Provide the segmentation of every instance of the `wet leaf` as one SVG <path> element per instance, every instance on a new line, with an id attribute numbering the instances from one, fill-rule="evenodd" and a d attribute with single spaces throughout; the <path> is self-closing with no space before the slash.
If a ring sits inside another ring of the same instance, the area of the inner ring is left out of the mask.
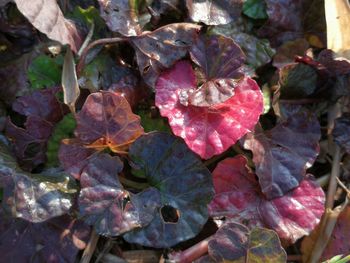
<path id="1" fill-rule="evenodd" d="M 208 246 L 208 252 L 210 257 L 216 262 L 230 262 L 263 263 L 267 262 L 274 263 L 281 263 L 286 262 L 287 256 L 281 244 L 277 235 L 274 231 L 263 228 L 255 228 L 250 230 L 243 225 L 234 222 L 230 222 L 223 225 L 209 241 Z"/>
<path id="2" fill-rule="evenodd" d="M 76 137 L 83 143 L 97 149 L 102 149 L 108 147 L 115 152 L 125 151 L 132 142 L 143 133 L 143 129 L 140 124 L 140 117 L 132 113 L 130 106 L 125 98 L 117 93 L 109 92 L 97 92 L 89 95 L 85 102 L 83 107 L 77 115 L 77 127 L 75 131 Z"/>
<path id="3" fill-rule="evenodd" d="M 244 78 L 238 83 L 234 89 L 234 96 L 222 103 L 209 107 L 184 106 L 180 101 L 181 92 L 187 91 L 191 89 L 196 89 L 196 83 L 193 69 L 189 63 L 185 61 L 180 61 L 172 68 L 162 73 L 157 82 L 156 89 L 156 105 L 160 110 L 161 115 L 168 118 L 171 127 L 174 134 L 183 138 L 191 150 L 198 154 L 203 158 L 208 159 L 214 155 L 222 153 L 235 143 L 239 139 L 253 128 L 263 110 L 263 100 L 261 91 L 255 81 L 249 78 Z"/>
<path id="4" fill-rule="evenodd" d="M 60 84 L 61 80 L 62 68 L 63 62 L 63 58 L 60 56 L 54 58 L 44 55 L 40 55 L 33 60 L 29 66 L 27 74 L 32 88 L 37 89 L 41 89 L 47 87 L 51 87 Z"/>
<path id="5" fill-rule="evenodd" d="M 257 226 L 270 228 L 277 232 L 281 240 L 287 243 L 293 243 L 304 235 L 308 235 L 319 222 L 324 210 L 325 195 L 322 189 L 313 181 L 309 179 L 304 179 L 298 187 L 281 197 L 270 200 L 265 198 L 260 189 L 254 174 L 247 170 L 247 159 L 240 155 L 233 158 L 228 158 L 220 162 L 213 172 L 214 185 L 216 194 L 209 206 L 209 212 L 211 216 L 225 216 L 225 217 L 253 227 Z"/>
<path id="6" fill-rule="evenodd" d="M 336 119 L 335 122 L 335 126 L 332 132 L 333 134 L 334 141 L 340 146 L 344 148 L 349 154 L 350 152 L 350 137 L 349 139 L 350 131 L 350 114 L 348 113 L 344 113 L 342 117 Z"/>
<path id="7" fill-rule="evenodd" d="M 151 222 L 156 208 L 159 207 L 160 199 L 159 193 L 154 189 L 149 189 L 137 195 L 134 195 L 123 189 L 118 179 L 118 175 L 123 168 L 123 164 L 118 157 L 112 157 L 106 154 L 101 154 L 90 160 L 83 170 L 80 180 L 81 186 L 81 190 L 78 201 L 80 209 L 80 213 L 84 218 L 85 222 L 89 224 L 94 225 L 96 230 L 99 234 L 113 236 L 119 235 L 136 228 L 144 226 Z M 134 203 L 143 205 L 139 207 L 133 203 L 135 199 L 140 199 Z"/>
<path id="8" fill-rule="evenodd" d="M 136 50 L 136 56 L 139 69 L 145 81 L 149 86 L 153 87 L 160 72 L 165 68 L 169 68 L 178 60 L 185 56 L 192 45 L 195 41 L 199 32 L 200 28 L 198 25 L 189 23 L 178 23 L 176 24 L 170 24 L 159 28 L 152 32 L 146 32 L 132 40 Z"/>
<path id="9" fill-rule="evenodd" d="M 267 19 L 268 17 L 268 16 L 266 12 L 266 5 L 265 0 L 248 0 L 244 2 L 243 7 L 243 13 L 249 17 L 253 18 L 254 19 Z"/>
<path id="10" fill-rule="evenodd" d="M 76 27 L 74 23 L 66 19 L 65 18 L 58 4 L 55 0 L 35 0 L 31 1 L 21 0 L 15 0 L 17 7 L 22 14 L 40 31 L 48 36 L 48 38 L 55 40 L 59 42 L 63 45 L 68 44 L 74 52 L 77 52 L 80 47 L 82 40 Z"/>
<path id="11" fill-rule="evenodd" d="M 53 170 L 40 174 L 32 174 L 24 172 L 17 166 L 16 162 L 12 157 L 6 145 L 2 143 L 0 145 L 0 183 L 3 187 L 4 193 L 2 205 L 11 213 L 13 217 L 18 217 L 33 222 L 42 222 L 51 218 L 59 216 L 68 212 L 72 205 L 73 201 L 72 195 L 77 191 L 74 184 L 68 175 L 60 171 Z"/>
<path id="12" fill-rule="evenodd" d="M 118 32 L 125 36 L 136 36 L 141 33 L 141 29 L 138 23 L 137 10 L 137 1 L 133 0 L 98 0 L 100 6 L 100 10 L 101 16 L 106 22 L 110 30 L 114 32 Z"/>
<path id="13" fill-rule="evenodd" d="M 186 0 L 186 4 L 188 9 L 190 18 L 195 22 L 202 22 L 208 25 L 214 25 L 227 24 L 239 17 L 242 9 L 242 0 L 203 0 L 205 1 L 197 0 Z"/>
<path id="14" fill-rule="evenodd" d="M 2 210 L 0 213 L 0 252 L 4 262 L 29 262 L 56 262 L 75 263 L 78 252 L 86 247 L 90 234 L 90 228 L 81 221 L 72 218 L 67 215 L 54 218 L 42 223 L 33 223 L 20 219 L 13 219 L 6 217 Z"/>
<path id="15" fill-rule="evenodd" d="M 160 192 L 161 200 L 161 207 L 158 208 L 154 218 L 149 225 L 139 230 L 135 230 L 124 235 L 124 238 L 129 242 L 141 244 L 145 246 L 160 247 L 170 247 L 180 242 L 193 237 L 198 234 L 204 224 L 207 220 L 207 210 L 206 206 L 211 200 L 213 191 L 210 173 L 197 156 L 191 152 L 183 141 L 169 134 L 158 132 L 154 132 L 142 136 L 133 143 L 129 150 L 129 155 L 134 165 L 144 172 L 149 184 Z"/>
<path id="16" fill-rule="evenodd" d="M 256 173 L 259 178 L 259 182 L 263 193 L 270 199 L 282 196 L 292 189 L 298 186 L 300 181 L 304 178 L 307 168 L 311 167 L 319 152 L 320 126 L 317 119 L 311 114 L 307 112 L 300 112 L 293 115 L 270 130 L 264 132 L 258 125 L 254 132 L 247 135 L 244 142 L 244 147 L 253 152 L 253 161 L 256 167 Z"/>
<path id="17" fill-rule="evenodd" d="M 75 65 L 74 57 L 70 49 L 68 48 L 65 55 L 62 73 L 62 79 L 61 81 L 63 89 L 64 99 L 64 103 L 69 106 L 69 107 L 74 114 L 75 112 L 75 104 L 80 94 L 80 91 L 78 83 Z"/>

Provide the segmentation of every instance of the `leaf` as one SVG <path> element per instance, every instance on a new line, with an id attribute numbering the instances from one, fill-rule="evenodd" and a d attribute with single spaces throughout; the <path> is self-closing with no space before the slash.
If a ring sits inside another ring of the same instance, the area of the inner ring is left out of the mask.
<path id="1" fill-rule="evenodd" d="M 118 179 L 118 173 L 120 173 L 124 165 L 118 157 L 112 157 L 106 154 L 101 154 L 89 160 L 81 175 L 80 182 L 82 188 L 78 199 L 80 210 L 80 215 L 84 217 L 85 222 L 89 224 L 94 225 L 97 232 L 102 235 L 116 236 L 133 229 L 141 227 L 150 223 L 153 218 L 156 208 L 160 207 L 160 197 L 157 190 L 150 188 L 137 195 L 130 194 L 128 191 L 124 190 Z"/>
<path id="2" fill-rule="evenodd" d="M 56 262 L 75 263 L 78 252 L 86 247 L 90 234 L 90 228 L 81 221 L 72 218 L 67 215 L 54 218 L 42 223 L 33 223 L 20 219 L 11 219 L 6 217 L 2 210 L 0 213 L 0 251 L 3 262 Z"/>
<path id="3" fill-rule="evenodd" d="M 158 132 L 154 132 L 142 136 L 133 143 L 129 150 L 129 155 L 134 167 L 138 167 L 145 175 L 150 185 L 158 190 L 160 194 L 161 206 L 154 215 L 154 218 L 149 225 L 139 230 L 135 230 L 125 234 L 124 237 L 128 242 L 137 243 L 158 248 L 163 247 L 170 247 L 180 242 L 191 238 L 197 235 L 207 220 L 207 205 L 211 200 L 213 192 L 210 172 L 201 162 L 199 158 L 189 150 L 183 141 L 169 134 Z"/>
<path id="4" fill-rule="evenodd" d="M 46 164 L 47 167 L 55 167 L 59 166 L 58 153 L 61 142 L 64 138 L 71 137 L 73 136 L 73 134 L 76 124 L 74 116 L 71 113 L 67 115 L 56 125 L 55 124 L 54 130 L 47 144 L 47 156 L 48 160 Z"/>
<path id="5" fill-rule="evenodd" d="M 3 201 L 2 205 L 11 213 L 13 217 L 19 217 L 32 222 L 42 222 L 51 218 L 62 215 L 68 212 L 72 205 L 73 199 L 71 194 L 76 192 L 75 185 L 72 181 L 69 176 L 59 171 L 54 170 L 39 174 L 32 174 L 24 172 L 17 166 L 16 162 L 12 157 L 6 145 L 2 143 L 0 145 L 0 183 L 3 187 L 4 191 Z"/>
<path id="6" fill-rule="evenodd" d="M 33 25 L 36 28 L 43 33 L 49 38 L 57 41 L 64 45 L 68 44 L 74 52 L 77 52 L 80 47 L 82 40 L 76 27 L 72 22 L 64 18 L 63 14 L 58 5 L 56 0 L 35 0 L 31 1 L 21 0 L 14 0 L 19 10 Z"/>
<path id="7" fill-rule="evenodd" d="M 138 23 L 137 10 L 137 1 L 133 0 L 98 0 L 100 6 L 100 10 L 101 16 L 106 22 L 110 30 L 114 32 L 118 32 L 125 36 L 136 36 L 141 34 L 141 29 Z"/>
<path id="8" fill-rule="evenodd" d="M 265 198 L 260 189 L 254 174 L 248 171 L 247 166 L 247 159 L 243 156 L 239 155 L 233 158 L 228 158 L 220 162 L 215 169 L 213 173 L 214 186 L 216 194 L 213 200 L 208 207 L 210 216 L 224 216 L 229 219 L 248 225 L 250 227 L 266 227 L 272 229 L 277 232 L 281 240 L 287 243 L 293 243 L 304 235 L 308 235 L 319 222 L 324 210 L 325 196 L 323 190 L 313 181 L 309 179 L 304 179 L 299 186 L 281 197 L 270 200 Z"/>
<path id="9" fill-rule="evenodd" d="M 291 116 L 286 120 L 278 124 L 271 130 L 264 132 L 258 125 L 255 132 L 247 135 L 244 141 L 244 148 L 253 151 L 253 161 L 256 167 L 256 173 L 259 178 L 259 182 L 263 193 L 270 199 L 282 196 L 292 189 L 298 186 L 300 181 L 304 178 L 307 168 L 311 167 L 319 152 L 319 141 L 321 137 L 320 130 L 320 126 L 317 119 L 311 114 L 304 111 Z"/>
<path id="10" fill-rule="evenodd" d="M 96 152 L 97 151 L 91 148 L 86 148 L 79 140 L 75 139 L 63 139 L 61 143 L 59 150 L 58 155 L 59 160 L 65 171 L 75 178 L 75 179 L 80 180 L 80 178 L 82 171 L 87 164 L 88 160 L 93 157 Z"/>
<path id="11" fill-rule="evenodd" d="M 64 103 L 69 106 L 70 110 L 75 113 L 75 104 L 80 94 L 80 91 L 77 78 L 74 59 L 73 55 L 70 49 L 68 48 L 65 55 L 62 73 L 62 79 L 61 81 L 63 89 L 64 99 Z"/>
<path id="12" fill-rule="evenodd" d="M 188 8 L 190 18 L 195 22 L 202 22 L 207 25 L 214 25 L 227 24 L 239 17 L 242 9 L 242 0 L 207 0 L 203 1 L 197 0 L 186 0 L 187 10 Z"/>
<path id="13" fill-rule="evenodd" d="M 259 263 L 259 262 L 281 263 L 287 261 L 287 256 L 282 246 L 276 233 L 273 231 L 263 228 L 255 228 L 250 230 L 243 225 L 232 222 L 224 224 L 208 242 L 208 248 L 209 256 L 216 262 L 234 262 Z"/>
<path id="14" fill-rule="evenodd" d="M 339 56 L 343 56 L 349 59 L 350 52 L 349 54 L 350 46 L 350 30 L 348 26 L 350 22 L 349 16 L 350 14 L 350 7 L 348 2 L 344 0 L 333 1 L 331 0 L 325 0 L 325 12 L 327 24 L 327 47 L 335 52 L 337 52 Z"/>
<path id="15" fill-rule="evenodd" d="M 44 55 L 40 55 L 33 60 L 29 66 L 28 70 L 27 75 L 33 89 L 41 89 L 45 87 L 51 87 L 60 84 L 61 80 L 62 68 L 63 62 L 63 58 L 60 56 L 54 58 Z"/>
<path id="16" fill-rule="evenodd" d="M 124 97 L 116 93 L 103 91 L 101 92 L 90 94 L 86 100 L 81 110 L 77 115 L 77 126 L 75 132 L 76 137 L 83 143 L 91 146 L 92 148 L 101 149 L 108 147 L 115 152 L 125 151 L 132 142 L 143 133 L 143 129 L 140 124 L 140 117 L 132 113 L 130 106 Z"/>
<path id="17" fill-rule="evenodd" d="M 157 82 L 156 89 L 156 105 L 160 110 L 161 115 L 168 118 L 171 127 L 174 134 L 183 138 L 191 150 L 200 155 L 203 159 L 208 159 L 225 151 L 244 135 L 252 129 L 257 122 L 260 114 L 263 112 L 263 100 L 261 91 L 255 81 L 247 77 L 242 79 L 234 89 L 234 96 L 222 103 L 209 107 L 183 106 L 180 101 L 180 93 L 187 90 L 196 89 L 196 85 L 194 72 L 189 62 L 184 61 L 180 61 L 172 68 L 162 73 Z"/>
<path id="18" fill-rule="evenodd" d="M 138 114 L 141 118 L 141 123 L 143 128 L 144 127 L 145 132 L 157 131 L 161 131 L 169 133 L 171 133 L 171 130 L 168 124 L 166 119 L 161 117 L 157 118 L 153 118 L 149 112 L 145 110 L 140 110 L 138 111 L 137 112 L 137 116 Z"/>
<path id="19" fill-rule="evenodd" d="M 265 0 L 248 0 L 244 2 L 243 7 L 243 14 L 244 14 L 254 19 L 267 19 L 268 17 L 267 13 L 266 12 L 266 5 Z"/>
<path id="20" fill-rule="evenodd" d="M 19 97 L 12 105 L 13 110 L 23 115 L 28 117 L 33 116 L 41 118 L 51 123 L 55 123 L 60 121 L 67 112 L 67 108 L 56 98 L 56 94 L 60 91 L 60 88 L 52 88 L 33 92 L 27 95 Z"/>
<path id="21" fill-rule="evenodd" d="M 139 36 L 132 39 L 132 42 L 135 48 L 137 61 L 140 72 L 146 83 L 153 88 L 158 76 L 163 69 L 171 67 L 175 62 L 185 56 L 197 37 L 201 27 L 195 24 L 187 23 L 177 23 L 171 24 L 159 28 L 152 32 L 146 32 Z"/>
<path id="22" fill-rule="evenodd" d="M 335 120 L 335 124 L 334 128 L 332 132 L 334 140 L 338 145 L 342 147 L 349 153 L 350 153 L 350 138 L 348 138 L 348 137 L 350 133 L 350 114 L 348 113 L 344 113 L 343 115 Z"/>
<path id="23" fill-rule="evenodd" d="M 292 41 L 288 41 L 286 42 L 278 48 L 276 53 L 273 59 L 273 66 L 274 66 L 281 69 L 282 68 L 287 65 L 293 63 L 295 60 L 295 56 L 297 55 L 301 56 L 305 55 L 308 48 L 309 48 L 309 44 L 304 38 L 300 38 Z"/>

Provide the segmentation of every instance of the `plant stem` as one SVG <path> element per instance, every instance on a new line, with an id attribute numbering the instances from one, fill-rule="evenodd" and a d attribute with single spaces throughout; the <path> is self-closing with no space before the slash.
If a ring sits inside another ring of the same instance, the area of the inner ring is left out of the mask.
<path id="1" fill-rule="evenodd" d="M 169 255 L 169 259 L 172 260 L 177 263 L 190 263 L 194 261 L 204 255 L 208 252 L 208 243 L 211 237 L 208 237 L 195 245 L 183 251 L 178 252 L 174 252 Z"/>
<path id="2" fill-rule="evenodd" d="M 92 257 L 99 239 L 99 235 L 95 232 L 94 227 L 92 230 L 90 239 L 83 253 L 82 257 L 80 261 L 80 263 L 89 263 Z"/>
<path id="3" fill-rule="evenodd" d="M 115 43 L 129 41 L 129 38 L 117 37 L 115 38 L 108 38 L 100 39 L 96 40 L 91 43 L 85 48 L 81 54 L 81 56 L 79 62 L 77 66 L 77 75 L 79 76 L 85 64 L 85 60 L 89 50 L 98 45 L 114 44 Z"/>
<path id="4" fill-rule="evenodd" d="M 337 179 L 339 175 L 340 171 L 340 159 L 341 155 L 340 152 L 341 150 L 339 146 L 337 145 L 335 145 L 335 150 L 332 163 L 332 167 L 331 174 L 328 187 L 326 203 L 326 208 L 331 209 L 333 208 L 334 204 L 334 197 L 336 192 L 337 186 Z"/>

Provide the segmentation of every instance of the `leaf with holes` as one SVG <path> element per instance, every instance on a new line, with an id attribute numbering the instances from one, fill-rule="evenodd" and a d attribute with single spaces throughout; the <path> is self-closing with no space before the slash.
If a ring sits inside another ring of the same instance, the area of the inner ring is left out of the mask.
<path id="1" fill-rule="evenodd" d="M 199 0 L 186 0 L 187 10 L 188 8 L 190 18 L 195 22 L 202 22 L 207 25 L 214 25 L 227 24 L 235 20 L 239 17 L 242 10 L 242 0 L 203 0 L 205 1 Z"/>
<path id="2" fill-rule="evenodd" d="M 84 144 L 92 148 L 103 149 L 108 147 L 115 152 L 124 152 L 133 141 L 143 133 L 143 129 L 140 124 L 140 117 L 132 113 L 130 106 L 126 99 L 122 95 L 112 92 L 98 92 L 89 95 L 84 104 L 81 110 L 77 115 L 77 126 L 75 132 L 76 137 Z"/>
<path id="3" fill-rule="evenodd" d="M 59 42 L 64 45 L 68 44 L 74 52 L 77 52 L 82 42 L 82 38 L 79 33 L 74 23 L 66 19 L 65 18 L 58 4 L 55 0 L 35 0 L 31 1 L 21 0 L 15 0 L 17 7 L 22 14 L 40 31 L 48 36 L 48 38 L 55 40 Z"/>
<path id="4" fill-rule="evenodd" d="M 174 24 L 170 24 L 159 28 L 152 32 L 146 32 L 131 40 L 135 48 L 137 61 L 140 72 L 146 83 L 153 88 L 157 78 L 161 71 L 172 66 L 177 61 L 185 56 L 197 37 L 201 27 L 195 24 L 187 23 L 176 23 Z"/>
<path id="5" fill-rule="evenodd" d="M 240 262 L 271 263 L 279 263 L 286 262 L 287 258 L 286 252 L 284 250 L 277 235 L 274 231 L 263 228 L 254 228 L 250 230 L 243 225 L 232 222 L 228 222 L 221 226 L 214 236 L 208 241 L 208 252 L 210 257 L 216 262 Z"/>
<path id="6" fill-rule="evenodd" d="M 145 246 L 160 247 L 170 247 L 180 242 L 193 237 L 198 234 L 208 217 L 207 212 L 207 204 L 211 201 L 213 191 L 210 171 L 204 166 L 199 158 L 189 150 L 184 142 L 180 139 L 168 134 L 159 132 L 154 132 L 142 136 L 133 143 L 129 150 L 129 155 L 134 165 L 144 172 L 149 184 L 158 190 L 160 194 L 161 206 L 157 211 L 153 219 L 149 225 L 139 230 L 131 231 L 123 236 L 129 242 L 138 243 Z"/>
<path id="7" fill-rule="evenodd" d="M 8 218 L 4 212 L 0 210 L 0 246 L 1 260 L 4 262 L 29 262 L 56 262 L 75 263 L 79 251 L 86 247 L 90 234 L 90 228 L 81 221 L 72 218 L 67 215 L 54 218 L 42 223 L 33 223 L 20 219 L 16 219 Z"/>
<path id="8" fill-rule="evenodd" d="M 315 182 L 310 179 L 304 179 L 298 187 L 281 197 L 270 200 L 266 199 L 262 193 L 254 174 L 247 170 L 247 159 L 243 156 L 239 155 L 233 158 L 228 158 L 220 162 L 215 169 L 213 173 L 214 186 L 216 194 L 209 206 L 209 212 L 211 216 L 225 216 L 225 217 L 253 227 L 257 226 L 270 228 L 277 232 L 281 240 L 287 243 L 293 243 L 301 237 L 310 233 L 319 222 L 324 210 L 325 195 L 323 191 Z"/>
<path id="9" fill-rule="evenodd" d="M 181 93 L 191 89 L 196 89 L 196 81 L 194 73 L 190 63 L 186 61 L 180 61 L 172 68 L 162 73 L 157 82 L 156 89 L 156 105 L 160 110 L 161 115 L 168 118 L 171 127 L 174 134 L 183 138 L 191 150 L 200 155 L 203 159 L 208 159 L 215 155 L 222 153 L 248 132 L 253 129 L 263 111 L 263 97 L 259 87 L 254 80 L 246 77 L 241 79 L 234 88 L 234 95 L 224 102 L 210 107 L 198 107 L 190 105 L 184 106 L 180 100 Z"/>
<path id="10" fill-rule="evenodd" d="M 259 178 L 259 182 L 263 193 L 270 199 L 282 196 L 293 188 L 297 187 L 306 174 L 306 169 L 312 166 L 319 152 L 319 141 L 321 137 L 319 122 L 313 114 L 305 111 L 301 111 L 291 116 L 278 124 L 272 129 L 268 131 L 263 131 L 261 127 L 257 126 L 254 133 L 248 134 L 244 141 L 244 147 L 253 152 L 253 161 L 256 167 L 256 173 Z"/>
<path id="11" fill-rule="evenodd" d="M 141 29 L 138 23 L 137 10 L 137 1 L 133 0 L 98 0 L 100 6 L 100 10 L 101 16 L 105 21 L 110 30 L 114 32 L 118 32 L 125 36 L 136 36 L 141 33 Z"/>
<path id="12" fill-rule="evenodd" d="M 99 234 L 111 236 L 119 235 L 136 228 L 142 227 L 150 223 L 154 216 L 155 211 L 160 205 L 160 197 L 157 190 L 150 188 L 143 192 L 136 195 L 130 193 L 123 188 L 118 179 L 118 175 L 123 168 L 123 164 L 118 157 L 112 157 L 106 154 L 100 154 L 89 160 L 82 172 L 80 180 L 81 190 L 78 201 L 80 212 L 87 224 L 94 225 L 96 230 Z"/>
<path id="13" fill-rule="evenodd" d="M 32 174 L 24 172 L 17 166 L 16 162 L 12 157 L 5 144 L 0 143 L 0 185 L 4 188 L 2 205 L 15 217 L 19 217 L 32 222 L 42 222 L 51 218 L 62 215 L 68 212 L 73 203 L 73 194 L 77 192 L 75 184 L 68 175 L 61 171 L 51 170 L 38 174 Z"/>

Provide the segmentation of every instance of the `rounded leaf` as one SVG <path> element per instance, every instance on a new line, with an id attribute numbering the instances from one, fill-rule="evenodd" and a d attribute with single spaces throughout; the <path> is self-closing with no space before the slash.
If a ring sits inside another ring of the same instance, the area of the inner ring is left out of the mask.
<path id="1" fill-rule="evenodd" d="M 235 143 L 240 138 L 253 129 L 263 111 L 263 97 L 259 87 L 254 80 L 246 77 L 240 80 L 234 89 L 234 95 L 222 103 L 208 107 L 184 106 L 180 100 L 180 94 L 191 89 L 196 89 L 196 82 L 194 72 L 189 62 L 185 61 L 180 61 L 172 68 L 162 73 L 157 82 L 156 87 L 156 105 L 160 110 L 161 115 L 168 118 L 171 127 L 174 134 L 183 138 L 191 150 L 200 155 L 203 159 L 208 159 L 215 155 L 222 153 Z"/>

